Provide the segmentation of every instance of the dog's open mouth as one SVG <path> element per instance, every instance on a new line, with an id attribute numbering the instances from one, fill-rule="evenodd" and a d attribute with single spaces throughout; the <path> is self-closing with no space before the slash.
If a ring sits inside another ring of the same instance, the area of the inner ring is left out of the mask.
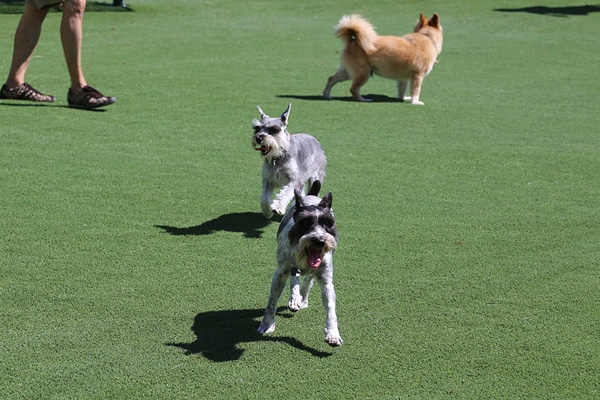
<path id="1" fill-rule="evenodd" d="M 322 263 L 321 250 L 316 248 L 311 247 L 307 248 L 307 262 L 308 266 L 315 269 L 320 267 L 321 263 Z"/>
<path id="2" fill-rule="evenodd" d="M 269 153 L 270 151 L 270 147 L 263 145 L 261 146 L 257 146 L 256 145 L 255 150 L 260 151 L 261 155 L 263 155 L 263 156 Z"/>

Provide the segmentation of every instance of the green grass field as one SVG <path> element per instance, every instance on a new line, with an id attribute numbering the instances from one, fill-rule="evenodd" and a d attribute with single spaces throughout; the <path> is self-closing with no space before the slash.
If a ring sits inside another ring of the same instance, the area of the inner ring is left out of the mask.
<path id="1" fill-rule="evenodd" d="M 84 65 L 87 82 L 119 100 L 104 111 L 88 112 L 66 108 L 68 80 L 58 33 L 60 14 L 50 13 L 26 80 L 37 88 L 58 98 L 52 105 L 0 101 L 0 399 L 597 399 L 600 395 L 600 78 L 599 57 L 600 5 L 588 7 L 577 1 L 328 1 L 134 1 L 126 2 L 135 12 L 88 12 L 85 17 Z M 323 190 L 332 192 L 340 238 L 335 275 L 340 329 L 345 344 L 332 349 L 323 341 L 324 313 L 316 287 L 310 308 L 293 315 L 284 308 L 287 290 L 283 294 L 276 333 L 263 337 L 256 333 L 275 266 L 276 224 L 260 215 L 261 159 L 250 147 L 251 125 L 258 104 L 270 115 L 280 114 L 291 101 L 290 132 L 309 132 L 320 140 L 330 161 Z M 332 29 L 344 13 L 362 13 L 385 35 L 410 33 L 419 13 L 439 13 L 445 34 L 444 49 L 421 91 L 422 108 L 394 101 L 395 83 L 375 76 L 361 92 L 377 100 L 370 104 L 350 102 L 349 82 L 335 86 L 331 102 L 320 97 L 327 78 L 336 71 L 342 46 Z M 18 14 L 0 14 L 0 82 L 8 72 Z"/>

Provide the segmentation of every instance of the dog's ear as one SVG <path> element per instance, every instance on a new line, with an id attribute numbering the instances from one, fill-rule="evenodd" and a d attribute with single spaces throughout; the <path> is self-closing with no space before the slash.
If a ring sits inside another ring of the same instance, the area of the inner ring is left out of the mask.
<path id="1" fill-rule="evenodd" d="M 257 106 L 257 108 L 261 116 L 261 118 L 269 118 L 269 116 L 264 113 L 260 106 Z"/>
<path id="2" fill-rule="evenodd" d="M 319 180 L 315 180 L 312 184 L 307 194 L 307 195 L 318 196 L 319 192 L 321 188 L 321 183 Z"/>
<path id="3" fill-rule="evenodd" d="M 324 196 L 319 204 L 320 207 L 331 208 L 332 206 L 332 194 L 330 191 L 328 194 Z"/>
<path id="4" fill-rule="evenodd" d="M 298 211 L 304 204 L 303 199 L 303 195 L 301 191 L 297 189 L 294 190 L 295 199 L 295 203 L 296 211 Z"/>
<path id="5" fill-rule="evenodd" d="M 426 16 L 421 12 L 419 18 L 419 19 L 414 29 L 414 32 L 418 32 L 420 30 L 425 26 L 426 26 L 428 21 L 427 20 Z"/>
<path id="6" fill-rule="evenodd" d="M 429 21 L 428 24 L 428 25 L 434 27 L 439 27 L 440 23 L 439 16 L 436 12 Z"/>
<path id="7" fill-rule="evenodd" d="M 291 108 L 291 104 L 290 102 L 287 108 L 281 115 L 281 121 L 286 127 L 289 119 L 289 115 Z"/>

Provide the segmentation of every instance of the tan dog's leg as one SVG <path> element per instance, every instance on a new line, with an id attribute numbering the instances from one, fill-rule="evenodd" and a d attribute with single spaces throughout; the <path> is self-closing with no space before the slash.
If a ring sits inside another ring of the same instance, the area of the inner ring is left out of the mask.
<path id="1" fill-rule="evenodd" d="M 350 76 L 345 68 L 341 64 L 338 70 L 334 75 L 329 77 L 325 88 L 323 92 L 323 96 L 327 99 L 331 99 L 330 91 L 332 87 L 336 84 L 350 79 Z"/>
<path id="2" fill-rule="evenodd" d="M 421 86 L 425 75 L 417 74 L 412 78 L 411 83 L 411 104 L 416 105 L 424 105 L 424 103 L 420 101 L 419 100 Z"/>
<path id="3" fill-rule="evenodd" d="M 410 97 L 406 97 L 406 93 L 408 85 L 408 80 L 403 80 L 405 81 L 398 81 L 397 87 L 398 89 L 398 97 L 400 101 L 405 101 L 410 100 Z"/>
<path id="4" fill-rule="evenodd" d="M 364 102 L 369 102 L 373 100 L 363 98 L 360 93 L 360 89 L 368 80 L 370 76 L 370 71 L 365 71 L 367 72 L 362 72 L 355 75 L 353 79 L 352 85 L 350 91 L 354 100 Z"/>

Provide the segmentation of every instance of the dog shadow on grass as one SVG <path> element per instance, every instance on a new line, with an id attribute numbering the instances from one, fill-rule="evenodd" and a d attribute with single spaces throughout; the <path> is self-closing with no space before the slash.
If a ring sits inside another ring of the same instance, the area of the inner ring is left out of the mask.
<path id="1" fill-rule="evenodd" d="M 505 12 L 523 12 L 542 15 L 548 15 L 560 17 L 567 17 L 571 15 L 575 16 L 580 15 L 580 16 L 587 15 L 593 12 L 600 12 L 600 6 L 596 5 L 582 5 L 580 6 L 549 7 L 547 6 L 534 6 L 519 8 L 500 8 L 494 9 L 494 11 Z"/>
<path id="2" fill-rule="evenodd" d="M 295 99 L 313 101 L 335 101 L 352 102 L 356 101 L 350 96 L 346 96 L 334 97 L 331 99 L 327 99 L 320 95 L 278 95 L 275 97 L 282 98 Z M 364 97 L 375 103 L 382 103 L 401 102 L 399 98 L 395 97 L 390 97 L 385 95 L 373 94 L 364 95 Z M 410 102 L 406 103 L 409 104 Z"/>
<path id="3" fill-rule="evenodd" d="M 234 361 L 240 359 L 245 350 L 239 347 L 240 344 L 245 343 L 262 341 L 267 342 L 281 342 L 320 358 L 330 357 L 332 353 L 318 350 L 310 347 L 295 338 L 271 335 L 261 335 L 256 330 L 259 325 L 259 318 L 263 316 L 264 309 L 248 309 L 244 310 L 229 310 L 204 312 L 197 315 L 191 328 L 197 339 L 190 343 L 166 343 L 166 345 L 180 348 L 184 350 L 186 355 L 201 354 L 209 360 L 216 362 Z M 276 314 L 280 318 L 291 318 L 292 314 L 286 307 L 279 307 Z"/>
<path id="4" fill-rule="evenodd" d="M 205 222 L 199 225 L 187 227 L 177 227 L 165 225 L 155 225 L 155 227 L 164 230 L 165 232 L 175 236 L 186 235 L 209 235 L 218 231 L 237 232 L 243 233 L 244 237 L 249 238 L 260 238 L 263 232 L 263 228 L 267 227 L 271 223 L 280 220 L 280 216 L 272 219 L 265 218 L 261 213 L 247 212 L 237 212 L 222 215 L 214 219 Z"/>

